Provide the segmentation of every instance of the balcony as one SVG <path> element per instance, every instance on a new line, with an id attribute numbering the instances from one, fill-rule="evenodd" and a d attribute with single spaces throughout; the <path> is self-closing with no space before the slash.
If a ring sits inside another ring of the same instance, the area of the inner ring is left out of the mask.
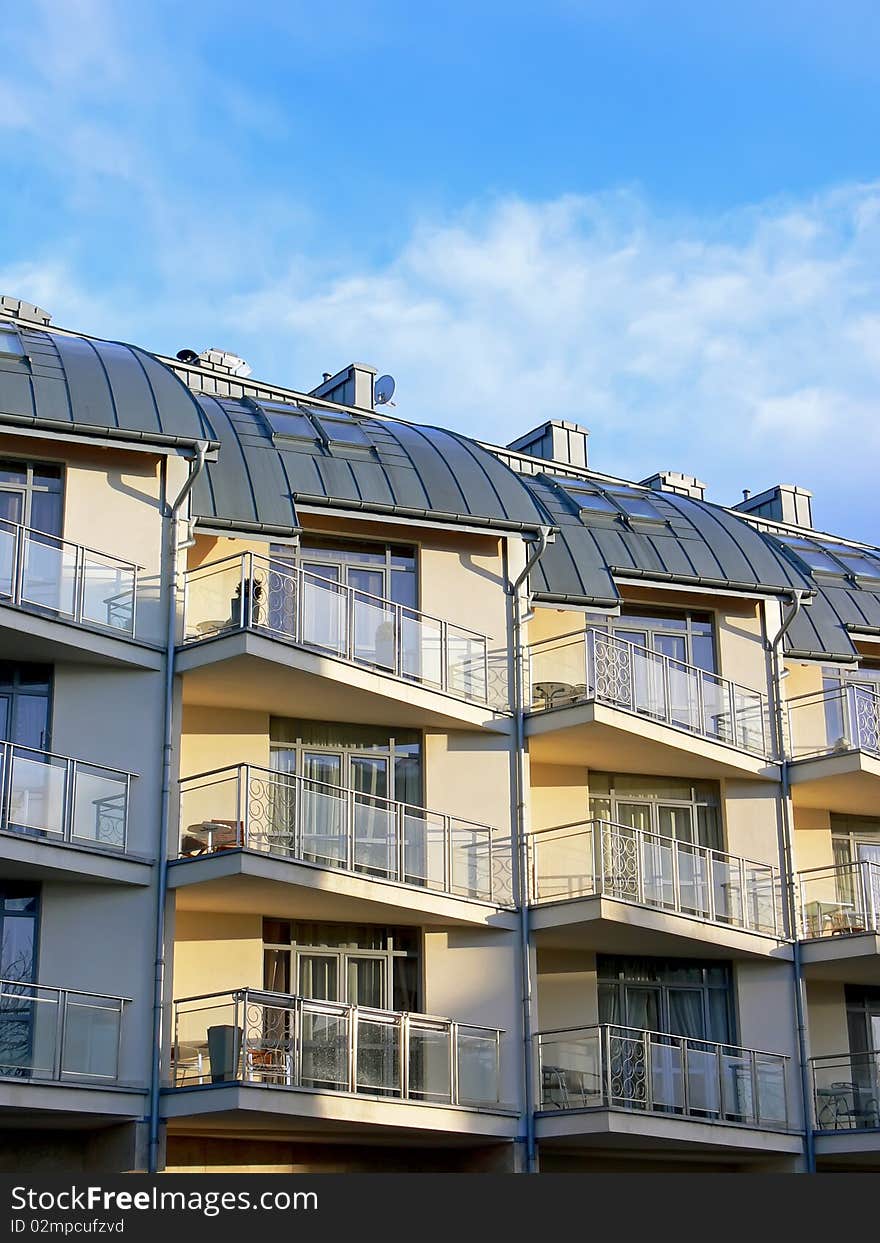
<path id="1" fill-rule="evenodd" d="M 6 875 L 76 874 L 86 878 L 149 883 L 149 868 L 144 860 L 135 861 L 126 855 L 132 774 L 89 762 L 0 741 L 0 857 L 4 862 Z"/>
<path id="2" fill-rule="evenodd" d="M 124 1010 L 129 998 L 4 979 L 0 981 L 0 1114 L 5 1109 L 36 1109 L 75 1115 L 141 1116 L 143 1108 L 142 1093 L 121 1082 L 120 1073 Z"/>
<path id="3" fill-rule="evenodd" d="M 642 1149 L 650 1147 L 759 1150 L 763 1153 L 799 1151 L 800 1139 L 788 1134 L 791 1124 L 787 1082 L 789 1060 L 786 1056 L 658 1032 L 606 1025 L 540 1033 L 537 1039 L 540 1083 L 538 1133 L 542 1142 L 609 1145 Z"/>
<path id="4" fill-rule="evenodd" d="M 876 1169 L 880 1163 L 880 1052 L 868 1051 L 811 1058 L 816 1155 L 824 1167 L 832 1168 L 836 1162 L 844 1162 L 850 1168 Z"/>
<path id="5" fill-rule="evenodd" d="M 335 1125 L 470 1131 L 476 1134 L 511 1134 L 516 1115 L 501 1104 L 501 1030 L 418 1014 L 384 1011 L 244 988 L 174 1002 L 171 1086 L 165 1095 L 165 1116 L 182 1117 L 214 1109 L 211 1098 L 218 1097 L 222 1110 L 271 1113 L 282 1127 L 291 1116 L 329 1129 Z M 328 1107 L 328 1097 L 340 1099 L 337 1107 Z"/>
<path id="6" fill-rule="evenodd" d="M 583 763 L 584 748 L 588 746 L 594 767 L 620 771 L 622 753 L 628 770 L 692 776 L 775 775 L 768 767 L 772 754 L 766 696 L 714 674 L 593 628 L 532 644 L 529 649 L 531 713 L 526 730 L 535 740 L 531 749 L 538 760 L 550 763 Z"/>
<path id="7" fill-rule="evenodd" d="M 0 639 L 12 658 L 36 660 L 58 658 L 82 659 L 83 643 L 87 644 L 90 655 L 112 659 L 117 655 L 122 664 L 135 658 L 116 651 L 116 641 L 137 638 L 138 566 L 86 546 L 0 519 L 0 603 L 30 615 L 26 623 L 20 615 L 5 621 L 0 617 Z M 76 626 L 80 632 L 75 638 L 57 631 L 58 623 Z"/>
<path id="8" fill-rule="evenodd" d="M 775 867 L 662 835 L 603 820 L 591 820 L 533 833 L 530 838 L 532 925 L 540 942 L 559 946 L 575 942 L 580 934 L 589 938 L 590 945 L 605 952 L 644 952 L 646 932 L 667 940 L 663 952 L 694 952 L 695 945 L 671 945 L 672 940 L 695 942 L 698 952 L 741 952 L 746 956 L 774 953 L 785 936 L 779 873 Z M 764 941 L 755 945 L 756 935 Z"/>
<path id="9" fill-rule="evenodd" d="M 200 696 L 197 702 L 249 707 L 256 703 L 281 712 L 292 692 L 305 704 L 303 715 L 314 715 L 307 701 L 313 699 L 319 717 L 347 710 L 346 720 L 385 720 L 402 724 L 483 724 L 488 714 L 508 709 L 507 652 L 492 652 L 487 637 L 467 628 L 249 551 L 187 572 L 183 656 L 179 664 Z M 229 661 L 250 665 L 245 674 L 250 689 L 240 693 Z M 227 663 L 219 682 L 207 666 L 220 660 Z"/>
<path id="10" fill-rule="evenodd" d="M 880 946 L 880 865 L 867 861 L 856 861 L 844 864 L 799 872 L 801 937 L 806 943 L 802 950 L 805 973 L 810 979 L 833 979 L 845 982 L 874 983 Z"/>
<path id="11" fill-rule="evenodd" d="M 790 772 L 794 805 L 851 814 L 874 814 L 880 794 L 880 694 L 857 684 L 841 683 L 836 687 L 794 698 L 788 704 L 789 754 L 793 757 Z"/>
<path id="12" fill-rule="evenodd" d="M 295 902 L 301 919 L 304 903 L 315 906 L 312 917 L 330 919 L 333 902 L 358 900 L 416 910 L 466 922 L 485 922 L 499 906 L 512 904 L 510 842 L 485 825 L 358 791 L 251 765 L 241 765 L 188 777 L 180 782 L 180 859 L 172 870 L 176 889 L 188 883 L 218 883 L 224 890 L 222 905 L 228 907 L 225 891 L 230 876 L 241 874 L 251 877 L 250 890 L 257 894 L 257 880 L 267 902 L 273 887 L 272 910 L 286 897 Z M 461 909 L 461 902 L 482 904 L 483 909 L 472 913 Z M 338 878 L 328 884 L 326 872 Z"/>

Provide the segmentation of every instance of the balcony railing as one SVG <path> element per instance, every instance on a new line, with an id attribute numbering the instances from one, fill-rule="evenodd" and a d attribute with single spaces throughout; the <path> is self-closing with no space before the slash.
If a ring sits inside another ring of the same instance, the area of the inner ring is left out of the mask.
<path id="1" fill-rule="evenodd" d="M 765 758 L 771 754 L 767 696 L 700 668 L 672 658 L 595 628 L 537 642 L 529 647 L 531 710 L 535 712 L 590 701 L 602 703 Z"/>
<path id="2" fill-rule="evenodd" d="M 0 1076 L 23 1080 L 84 1080 L 111 1083 L 119 1079 L 123 1008 L 129 999 L 5 979 L 0 981 Z"/>
<path id="3" fill-rule="evenodd" d="M 124 851 L 126 847 L 131 774 L 81 760 L 20 746 L 9 742 L 0 742 L 0 829 L 70 843 Z"/>
<path id="4" fill-rule="evenodd" d="M 856 684 L 842 683 L 836 687 L 793 698 L 788 703 L 789 754 L 796 759 L 846 753 L 857 749 L 880 757 L 880 693 Z"/>
<path id="5" fill-rule="evenodd" d="M 849 1053 L 811 1058 L 816 1128 L 821 1131 L 880 1129 L 880 1054 L 876 1050 L 860 1053 Z"/>
<path id="6" fill-rule="evenodd" d="M 608 1108 L 686 1117 L 705 1122 L 727 1122 L 768 1129 L 787 1129 L 789 1123 L 786 1056 L 669 1034 L 617 1026 L 605 1025 L 540 1033 L 538 1037 L 541 1109 L 545 1111 Z"/>
<path id="7" fill-rule="evenodd" d="M 251 765 L 241 765 L 188 777 L 180 782 L 181 856 L 189 858 L 231 848 L 244 848 L 328 868 L 339 869 L 471 899 L 508 905 L 512 900 L 509 839 L 495 841 L 494 831 L 488 826 L 355 790 Z"/>
<path id="8" fill-rule="evenodd" d="M 604 820 L 596 819 L 532 833 L 530 838 L 533 902 L 553 902 L 585 896 L 604 896 L 712 922 L 779 937 L 784 937 L 779 872 L 773 866 L 731 855 L 721 851 Z"/>
<path id="9" fill-rule="evenodd" d="M 248 552 L 190 570 L 186 574 L 185 642 L 192 642 L 240 629 L 254 629 L 280 639 L 469 700 L 502 708 L 507 706 L 506 659 L 489 652 L 489 640 L 482 634 L 411 608 L 259 554 Z"/>
<path id="10" fill-rule="evenodd" d="M 801 921 L 801 935 L 805 940 L 850 933 L 875 932 L 879 930 L 878 919 L 880 915 L 880 865 L 869 861 L 856 861 L 845 864 L 807 870 L 800 873 Z"/>
<path id="11" fill-rule="evenodd" d="M 335 1092 L 368 1094 L 407 1101 L 492 1109 L 500 1105 L 500 1030 L 422 1015 L 381 1010 L 244 988 L 174 1002 L 173 1087 L 235 1082 Z"/>
<path id="12" fill-rule="evenodd" d="M 75 623 L 99 626 L 133 637 L 135 633 L 138 567 L 134 564 L 79 544 L 8 521 L 0 518 L 0 602 L 56 615 Z"/>

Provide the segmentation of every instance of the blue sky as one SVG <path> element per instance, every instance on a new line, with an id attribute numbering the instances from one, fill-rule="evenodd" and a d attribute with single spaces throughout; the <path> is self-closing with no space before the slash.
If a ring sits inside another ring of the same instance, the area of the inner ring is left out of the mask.
<path id="1" fill-rule="evenodd" d="M 663 467 L 697 473 L 720 503 L 780 481 L 811 487 L 819 525 L 876 541 L 880 374 L 880 6 L 873 0 L 677 3 L 672 0 L 553 0 L 543 3 L 230 3 L 39 0 L 5 9 L 0 32 L 0 290 L 41 302 L 61 324 L 167 351 L 218 346 L 245 355 L 257 375 L 305 388 L 352 359 L 369 361 L 398 378 L 398 413 L 503 442 L 550 416 L 574 419 L 590 427 L 593 465 L 639 478 Z"/>

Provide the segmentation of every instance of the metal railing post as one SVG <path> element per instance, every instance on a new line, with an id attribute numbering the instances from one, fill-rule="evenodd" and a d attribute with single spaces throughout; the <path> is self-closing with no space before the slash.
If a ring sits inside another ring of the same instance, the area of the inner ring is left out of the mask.
<path id="1" fill-rule="evenodd" d="M 458 1023 L 453 1021 L 449 1023 L 447 1030 L 449 1045 L 450 1073 L 450 1102 L 454 1105 L 459 1104 L 459 1055 L 458 1032 Z"/>
<path id="2" fill-rule="evenodd" d="M 357 1084 L 358 1010 L 357 1006 L 349 1006 L 347 1010 L 348 1024 L 348 1090 L 352 1093 L 356 1092 Z"/>
<path id="3" fill-rule="evenodd" d="M 400 1042 L 399 1057 L 400 1061 L 399 1068 L 402 1100 L 410 1099 L 410 1042 L 411 1038 L 410 1025 L 410 1017 L 408 1013 L 403 1013 L 400 1017 Z"/>
<path id="4" fill-rule="evenodd" d="M 53 1077 L 57 1082 L 62 1079 L 64 1070 L 63 1059 L 63 1054 L 66 1025 L 67 989 L 55 989 L 56 1003 L 55 1046 L 53 1061 Z M 35 1004 L 34 1015 L 38 1015 L 39 995 L 39 989 L 35 988 Z"/>
<path id="5" fill-rule="evenodd" d="M 688 1053 L 689 1047 L 689 1042 L 687 1038 L 681 1037 L 681 1061 L 683 1114 L 688 1117 L 691 1113 L 690 1102 L 689 1067 Z"/>
<path id="6" fill-rule="evenodd" d="M 241 845 L 246 848 L 250 843 L 250 790 L 251 782 L 249 765 L 244 765 L 239 767 L 239 803 L 236 830 L 236 837 L 241 826 Z"/>

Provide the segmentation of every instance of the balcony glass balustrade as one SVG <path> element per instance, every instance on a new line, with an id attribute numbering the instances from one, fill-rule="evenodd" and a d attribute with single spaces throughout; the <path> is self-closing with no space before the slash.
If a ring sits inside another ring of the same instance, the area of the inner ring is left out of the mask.
<path id="1" fill-rule="evenodd" d="M 0 829 L 49 840 L 125 851 L 126 846 L 131 774 L 81 760 L 32 749 L 8 742 L 0 742 Z"/>
<path id="2" fill-rule="evenodd" d="M 861 751 L 880 758 L 880 694 L 865 686 L 853 683 L 841 683 L 833 687 L 791 699 L 788 703 L 789 753 L 794 760 Z"/>
<path id="3" fill-rule="evenodd" d="M 872 1050 L 860 1053 L 846 1053 L 811 1058 L 814 1098 L 815 1126 L 820 1131 L 847 1131 L 880 1129 L 880 1053 Z"/>
<path id="4" fill-rule="evenodd" d="M 500 709 L 507 708 L 507 653 L 490 653 L 488 639 L 477 632 L 411 608 L 259 554 L 248 552 L 187 571 L 184 643 L 189 643 L 246 628 L 468 700 Z"/>
<path id="5" fill-rule="evenodd" d="M 534 643 L 528 649 L 532 713 L 592 701 L 604 704 L 764 758 L 771 754 L 767 696 L 705 670 L 594 628 Z"/>
<path id="6" fill-rule="evenodd" d="M 801 935 L 803 939 L 814 939 L 849 933 L 877 932 L 880 913 L 880 864 L 863 860 L 800 872 L 800 895 Z"/>
<path id="7" fill-rule="evenodd" d="M 360 1093 L 405 1101 L 490 1109 L 500 1107 L 500 1030 L 425 1015 L 379 1010 L 247 988 L 175 1001 L 171 1083 L 177 1088 L 234 1082 L 342 1093 Z"/>
<path id="8" fill-rule="evenodd" d="M 0 603 L 9 603 L 32 611 L 54 615 L 71 622 L 99 627 L 131 637 L 135 637 L 138 567 L 134 564 L 67 540 L 0 519 Z"/>
<path id="9" fill-rule="evenodd" d="M 704 1122 L 725 1122 L 776 1130 L 789 1128 L 786 1056 L 665 1033 L 608 1025 L 545 1032 L 538 1035 L 541 1111 L 608 1108 L 684 1117 Z"/>
<path id="10" fill-rule="evenodd" d="M 466 898 L 505 905 L 512 902 L 510 840 L 496 841 L 492 828 L 456 817 L 307 778 L 250 765 L 241 765 L 189 777 L 180 782 L 181 857 L 190 858 L 232 848 L 243 848 L 327 868 L 340 869 Z"/>
<path id="11" fill-rule="evenodd" d="M 608 821 L 595 819 L 532 833 L 530 840 L 532 902 L 555 902 L 577 897 L 602 896 L 782 938 L 781 887 L 777 868 L 699 845 Z"/>
<path id="12" fill-rule="evenodd" d="M 5 979 L 0 981 L 0 1076 L 20 1080 L 56 1081 L 77 1080 L 111 1083 L 118 1081 L 123 1010 L 128 999 Z"/>

